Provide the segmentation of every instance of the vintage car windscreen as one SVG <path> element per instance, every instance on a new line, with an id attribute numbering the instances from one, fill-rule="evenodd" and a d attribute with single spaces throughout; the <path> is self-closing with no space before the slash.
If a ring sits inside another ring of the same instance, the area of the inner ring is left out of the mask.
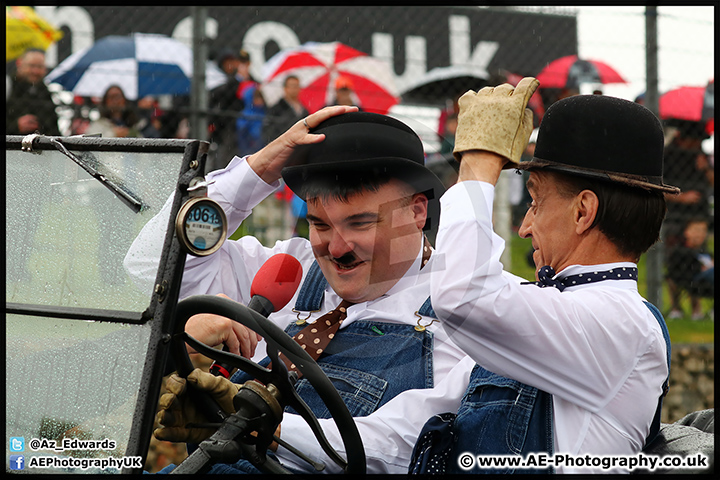
<path id="1" fill-rule="evenodd" d="M 6 301 L 40 305 L 142 311 L 147 308 L 152 291 L 140 291 L 130 280 L 123 268 L 123 259 L 137 233 L 160 209 L 172 192 L 177 182 L 182 156 L 177 153 L 101 152 L 75 152 L 78 157 L 96 160 L 104 177 L 111 177 L 123 192 L 140 201 L 140 211 L 136 212 L 115 193 L 60 151 L 45 150 L 38 154 L 9 149 L 6 154 Z"/>
<path id="2" fill-rule="evenodd" d="M 148 312 L 153 296 L 153 289 L 141 289 L 131 282 L 123 268 L 123 259 L 137 233 L 155 215 L 175 189 L 183 160 L 183 151 L 96 151 L 84 149 L 70 153 L 86 163 L 85 168 L 54 147 L 32 152 L 7 148 L 6 153 L 6 426 L 7 436 L 25 438 L 25 454 L 70 458 L 121 458 L 126 454 L 134 415 L 140 407 L 146 381 L 142 380 L 148 359 L 154 320 Z M 32 450 L 31 439 L 51 439 L 59 441 L 63 439 L 112 440 L 98 449 Z M 59 470 L 32 469 L 28 464 L 25 470 L 40 473 Z M 73 472 L 98 472 L 92 469 L 72 468 Z"/>

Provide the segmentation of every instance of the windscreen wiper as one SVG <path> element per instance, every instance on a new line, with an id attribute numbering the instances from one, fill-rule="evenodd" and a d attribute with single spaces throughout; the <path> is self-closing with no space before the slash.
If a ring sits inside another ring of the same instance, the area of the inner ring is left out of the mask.
<path id="1" fill-rule="evenodd" d="M 72 160 L 86 171 L 90 175 L 102 183 L 124 203 L 136 213 L 138 213 L 150 207 L 145 203 L 133 192 L 128 189 L 122 182 L 117 180 L 112 172 L 101 172 L 100 169 L 103 165 L 91 152 L 82 152 L 80 157 L 69 151 L 60 141 L 55 138 L 49 137 L 48 139 L 53 146 L 58 150 Z"/>

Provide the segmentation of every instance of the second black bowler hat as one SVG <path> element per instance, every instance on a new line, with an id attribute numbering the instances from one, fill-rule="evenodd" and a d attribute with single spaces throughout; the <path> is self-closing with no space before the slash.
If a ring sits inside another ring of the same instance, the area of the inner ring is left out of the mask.
<path id="1" fill-rule="evenodd" d="M 630 101 L 605 95 L 577 95 L 560 100 L 549 107 L 540 124 L 534 156 L 531 160 L 519 164 L 517 168 L 527 170 L 541 169 L 557 171 L 576 176 L 589 177 L 646 189 L 679 194 L 680 189 L 663 183 L 663 159 L 664 137 L 662 127 L 657 117 L 649 109 Z"/>
<path id="2" fill-rule="evenodd" d="M 289 188 L 303 199 L 302 185 L 314 176 L 336 175 L 339 182 L 344 177 L 360 178 L 364 175 L 373 176 L 390 176 L 406 182 L 418 192 L 423 193 L 428 197 L 428 217 L 424 230 L 436 229 L 439 218 L 439 199 L 446 189 L 439 178 L 424 165 L 424 151 L 422 141 L 409 126 L 392 117 L 368 112 L 352 112 L 329 118 L 309 131 L 315 134 L 325 134 L 323 142 L 297 147 L 289 163 L 298 165 L 286 167 L 282 170 L 282 176 Z"/>

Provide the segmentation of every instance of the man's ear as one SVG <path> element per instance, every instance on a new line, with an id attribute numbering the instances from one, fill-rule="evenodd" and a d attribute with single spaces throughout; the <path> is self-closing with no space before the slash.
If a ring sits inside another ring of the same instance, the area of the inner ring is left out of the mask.
<path id="1" fill-rule="evenodd" d="M 576 232 L 579 236 L 585 233 L 592 227 L 598 212 L 599 202 L 597 195 L 590 190 L 582 190 L 575 198 L 575 214 Z"/>
<path id="2" fill-rule="evenodd" d="M 425 194 L 421 193 L 417 193 L 413 195 L 411 201 L 410 206 L 413 212 L 415 221 L 421 231 L 422 230 L 426 222 L 428 211 L 428 200 Z"/>

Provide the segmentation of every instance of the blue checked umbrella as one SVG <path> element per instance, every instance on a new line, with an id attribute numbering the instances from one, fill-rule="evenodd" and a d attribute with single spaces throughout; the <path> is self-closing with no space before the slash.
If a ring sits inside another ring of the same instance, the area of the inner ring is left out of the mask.
<path id="1" fill-rule="evenodd" d="M 65 89 L 79 96 L 101 97 L 110 85 L 120 85 L 127 99 L 136 100 L 148 95 L 172 94 L 177 95 L 189 94 L 193 69 L 193 54 L 191 49 L 183 43 L 164 35 L 135 33 L 131 36 L 108 36 L 99 40 L 92 46 L 72 54 L 48 74 L 45 79 L 45 83 L 58 83 Z M 209 61 L 206 66 L 206 88 L 211 89 L 226 82 L 226 75 L 217 67 Z"/>

